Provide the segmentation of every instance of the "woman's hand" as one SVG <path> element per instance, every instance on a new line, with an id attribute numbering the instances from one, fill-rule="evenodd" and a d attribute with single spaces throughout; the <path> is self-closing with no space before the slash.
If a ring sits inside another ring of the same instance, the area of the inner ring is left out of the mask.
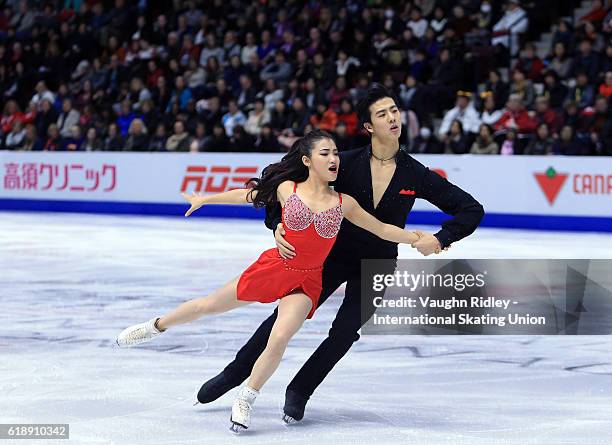
<path id="1" fill-rule="evenodd" d="M 186 193 L 182 193 L 183 198 L 191 204 L 191 206 L 184 215 L 187 217 L 195 211 L 204 205 L 204 198 L 198 193 L 197 195 L 194 190 L 192 196 Z"/>
<path id="2" fill-rule="evenodd" d="M 425 256 L 427 256 L 433 253 L 438 254 L 442 251 L 446 251 L 451 247 L 448 246 L 442 250 L 439 240 L 432 234 L 418 230 L 414 232 L 419 236 L 418 240 L 411 244 L 412 247 L 417 249 L 419 252 Z"/>

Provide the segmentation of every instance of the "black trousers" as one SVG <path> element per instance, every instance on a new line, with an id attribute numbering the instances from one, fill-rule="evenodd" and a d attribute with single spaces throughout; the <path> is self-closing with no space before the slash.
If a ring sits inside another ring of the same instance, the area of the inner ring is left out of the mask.
<path id="1" fill-rule="evenodd" d="M 328 335 L 302 367 L 287 387 L 308 399 L 337 363 L 348 351 L 354 342 L 360 338 L 358 331 L 362 325 L 362 318 L 364 323 L 374 314 L 374 307 L 368 303 L 363 309 L 364 313 L 362 317 L 362 307 L 360 295 L 360 260 L 345 261 L 329 258 L 324 265 L 322 281 L 322 292 L 318 303 L 319 307 L 342 283 L 347 282 L 345 296 L 329 331 Z M 273 314 L 264 321 L 248 341 L 238 352 L 235 359 L 224 369 L 224 377 L 237 385 L 241 383 L 250 375 L 255 362 L 266 346 L 272 328 L 277 316 L 277 309 Z"/>

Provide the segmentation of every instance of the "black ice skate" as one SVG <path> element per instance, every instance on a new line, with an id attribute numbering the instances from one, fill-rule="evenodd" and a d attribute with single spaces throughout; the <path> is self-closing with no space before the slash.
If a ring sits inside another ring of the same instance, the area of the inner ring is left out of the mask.
<path id="1" fill-rule="evenodd" d="M 305 406 L 309 398 L 306 398 L 294 391 L 287 388 L 284 407 L 283 422 L 288 425 L 295 423 L 303 419 L 304 416 Z"/>
<path id="2" fill-rule="evenodd" d="M 204 383 L 201 387 L 197 395 L 197 401 L 202 404 L 209 403 L 219 398 L 239 385 L 229 381 L 225 376 L 223 372 Z M 197 403 L 193 404 L 197 406 Z"/>

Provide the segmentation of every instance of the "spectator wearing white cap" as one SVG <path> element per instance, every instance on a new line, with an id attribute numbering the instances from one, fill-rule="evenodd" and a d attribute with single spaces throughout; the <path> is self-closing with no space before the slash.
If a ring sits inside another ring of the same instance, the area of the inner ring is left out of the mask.
<path id="1" fill-rule="evenodd" d="M 450 110 L 445 114 L 438 133 L 441 139 L 445 138 L 449 131 L 453 121 L 457 120 L 461 122 L 464 133 L 478 133 L 480 124 L 480 119 L 478 113 L 470 102 L 472 94 L 469 92 L 459 90 L 457 94 L 456 106 Z"/>

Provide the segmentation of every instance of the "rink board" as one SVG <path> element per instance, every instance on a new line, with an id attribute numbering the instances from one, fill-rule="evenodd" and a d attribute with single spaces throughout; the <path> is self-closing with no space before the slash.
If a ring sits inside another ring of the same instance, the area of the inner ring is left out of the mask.
<path id="1" fill-rule="evenodd" d="M 0 209 L 72 212 L 131 214 L 180 215 L 186 210 L 180 192 L 216 193 L 243 186 L 247 179 L 260 175 L 262 168 L 279 159 L 279 154 L 247 153 L 126 153 L 100 152 L 90 153 L 0 152 L 3 176 L 0 185 Z M 472 194 L 485 208 L 484 226 L 564 230 L 612 231 L 612 159 L 608 157 L 489 156 L 481 155 L 418 155 L 418 160 Z M 208 206 L 197 213 L 202 216 L 262 218 L 264 213 L 247 206 Z M 409 218 L 409 223 L 438 224 L 448 217 L 426 201 L 417 199 Z"/>

